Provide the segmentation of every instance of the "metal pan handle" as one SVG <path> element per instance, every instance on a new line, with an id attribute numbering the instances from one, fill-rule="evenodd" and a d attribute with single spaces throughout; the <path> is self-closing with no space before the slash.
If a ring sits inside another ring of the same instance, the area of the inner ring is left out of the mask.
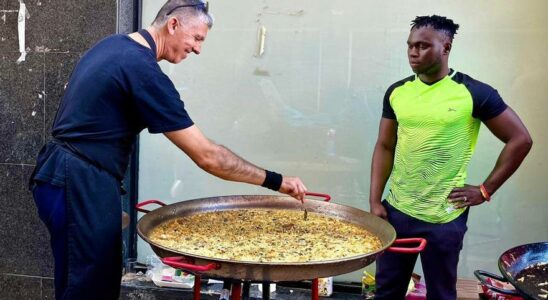
<path id="1" fill-rule="evenodd" d="M 306 192 L 305 195 L 319 197 L 324 198 L 325 203 L 326 202 L 329 202 L 331 200 L 331 196 L 327 194 L 318 193 L 312 192 Z"/>
<path id="2" fill-rule="evenodd" d="M 499 281 L 506 283 L 509 281 L 503 277 L 486 271 L 480 270 L 475 270 L 474 273 L 475 277 L 479 280 L 481 284 L 485 286 L 491 290 L 507 295 L 517 296 L 521 296 L 520 295 L 517 291 L 504 289 L 494 286 L 486 281 L 485 277 L 498 280 Z"/>
<path id="3" fill-rule="evenodd" d="M 157 204 L 161 206 L 165 206 L 167 205 L 159 200 L 147 200 L 145 201 L 144 201 L 135 205 L 137 211 L 144 213 L 147 213 L 151 211 L 149 210 L 143 209 L 142 207 L 146 205 L 154 203 L 155 204 Z"/>
<path id="4" fill-rule="evenodd" d="M 189 262 L 187 258 L 180 256 L 175 257 L 170 257 L 162 258 L 161 261 L 165 264 L 174 268 L 178 269 L 182 269 L 188 271 L 200 272 L 204 272 L 220 268 L 220 265 L 215 263 L 211 263 L 204 265 L 196 265 Z"/>
<path id="5" fill-rule="evenodd" d="M 398 253 L 414 254 L 417 253 L 421 252 L 425 248 L 427 243 L 426 239 L 422 238 L 405 238 L 403 239 L 396 239 L 392 245 L 397 244 L 414 244 L 418 243 L 420 244 L 416 247 L 412 248 L 396 247 L 391 247 L 387 248 L 387 251 Z"/>

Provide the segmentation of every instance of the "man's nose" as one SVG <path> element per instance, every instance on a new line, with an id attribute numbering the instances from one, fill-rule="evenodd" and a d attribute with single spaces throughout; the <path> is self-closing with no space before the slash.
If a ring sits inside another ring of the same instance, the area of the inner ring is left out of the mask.
<path id="1" fill-rule="evenodd" d="M 195 54 L 199 55 L 201 51 L 201 44 L 198 43 L 198 44 L 193 47 L 192 50 Z"/>
<path id="2" fill-rule="evenodd" d="M 418 55 L 418 51 L 416 47 L 412 47 L 408 49 L 408 55 L 411 57 L 417 57 Z"/>

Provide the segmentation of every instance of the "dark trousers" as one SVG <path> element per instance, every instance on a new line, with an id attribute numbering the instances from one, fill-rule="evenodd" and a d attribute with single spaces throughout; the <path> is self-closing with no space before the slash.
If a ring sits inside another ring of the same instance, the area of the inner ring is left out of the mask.
<path id="1" fill-rule="evenodd" d="M 48 183 L 37 181 L 33 189 L 33 194 L 40 218 L 48 228 L 51 236 L 51 245 L 54 257 L 55 267 L 55 291 L 56 299 L 61 300 L 77 299 L 82 300 L 117 300 L 119 296 L 121 273 L 121 209 L 119 183 L 109 175 L 82 161 L 71 155 L 67 155 L 59 167 L 67 169 L 66 185 L 62 187 L 52 185 Z"/>
<path id="2" fill-rule="evenodd" d="M 464 235 L 467 230 L 466 224 L 468 216 L 468 210 L 451 222 L 442 224 L 433 224 L 416 219 L 397 210 L 385 201 L 383 202 L 388 214 L 388 221 L 395 228 L 398 238 L 419 237 L 425 238 L 428 243 L 426 247 L 420 255 L 426 284 L 428 300 L 456 300 L 457 267 L 459 259 L 459 253 L 462 248 Z M 385 252 L 377 259 L 375 300 L 394 300 L 405 299 L 405 295 L 417 258 L 418 254 L 405 254 Z"/>

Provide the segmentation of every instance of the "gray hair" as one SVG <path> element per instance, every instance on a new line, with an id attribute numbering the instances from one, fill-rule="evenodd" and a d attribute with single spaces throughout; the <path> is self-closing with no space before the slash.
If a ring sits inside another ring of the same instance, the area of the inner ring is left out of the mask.
<path id="1" fill-rule="evenodd" d="M 210 30 L 213 25 L 213 16 L 204 10 L 206 3 L 201 0 L 168 0 L 162 7 L 159 11 L 157 15 L 152 24 L 156 28 L 163 26 L 168 21 L 170 17 L 176 17 L 180 22 L 184 23 L 192 18 L 197 18 L 204 22 Z M 179 6 L 183 6 L 186 5 L 189 5 L 185 7 L 177 7 Z"/>

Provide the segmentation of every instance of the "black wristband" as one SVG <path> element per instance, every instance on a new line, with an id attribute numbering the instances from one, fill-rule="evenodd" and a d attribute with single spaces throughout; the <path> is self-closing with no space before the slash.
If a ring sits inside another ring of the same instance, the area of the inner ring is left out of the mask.
<path id="1" fill-rule="evenodd" d="M 278 173 L 266 170 L 265 169 L 266 174 L 265 179 L 261 186 L 268 188 L 272 190 L 277 191 L 280 189 L 283 179 L 282 175 Z"/>

